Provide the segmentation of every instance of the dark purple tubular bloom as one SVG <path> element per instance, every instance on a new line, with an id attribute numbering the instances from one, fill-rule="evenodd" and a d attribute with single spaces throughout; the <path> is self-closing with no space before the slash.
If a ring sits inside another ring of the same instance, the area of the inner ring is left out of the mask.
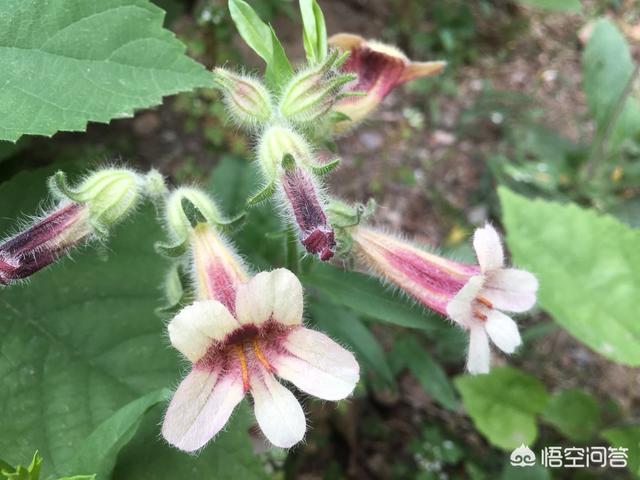
<path id="1" fill-rule="evenodd" d="M 316 187 L 309 173 L 297 165 L 295 168 L 285 169 L 282 175 L 282 186 L 287 200 L 291 208 L 300 231 L 300 240 L 308 252 L 319 255 L 320 260 L 326 261 L 334 256 L 336 243 L 333 230 L 329 224 L 319 199 Z"/>
<path id="2" fill-rule="evenodd" d="M 70 249 L 90 236 L 92 232 L 86 205 L 71 203 L 59 207 L 51 213 L 22 232 L 9 239 L 0 246 L 0 284 L 8 284 L 16 280 L 25 278 L 49 265 Z"/>

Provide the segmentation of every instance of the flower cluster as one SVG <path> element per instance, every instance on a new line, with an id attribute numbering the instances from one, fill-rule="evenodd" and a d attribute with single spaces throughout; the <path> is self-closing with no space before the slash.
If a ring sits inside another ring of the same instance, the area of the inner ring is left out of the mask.
<path id="1" fill-rule="evenodd" d="M 325 400 L 340 400 L 350 395 L 359 379 L 359 367 L 353 355 L 325 335 L 303 326 L 303 288 L 296 276 L 284 268 L 251 276 L 231 245 L 211 223 L 201 216 L 202 221 L 188 219 L 188 213 L 175 211 L 194 198 L 193 189 L 178 190 L 173 193 L 167 204 L 168 227 L 173 237 L 183 235 L 186 220 L 191 223 L 188 234 L 191 281 L 196 292 L 196 301 L 179 312 L 167 326 L 171 342 L 192 364 L 191 371 L 180 384 L 168 408 L 161 431 L 169 443 L 185 451 L 195 451 L 202 447 L 223 428 L 236 406 L 247 393 L 251 394 L 257 422 L 267 439 L 275 446 L 287 448 L 301 441 L 307 428 L 301 405 L 291 392 L 276 380 L 276 376 L 288 381 L 303 391 Z M 217 211 L 212 201 L 200 193 L 198 206 L 210 212 Z"/>

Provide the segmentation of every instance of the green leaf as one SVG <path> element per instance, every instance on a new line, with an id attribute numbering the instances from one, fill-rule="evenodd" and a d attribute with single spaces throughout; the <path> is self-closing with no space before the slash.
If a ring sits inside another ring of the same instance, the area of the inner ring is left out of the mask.
<path id="1" fill-rule="evenodd" d="M 247 433 L 253 421 L 248 411 L 247 405 L 244 401 L 233 415 L 227 427 L 199 455 L 188 455 L 168 445 L 158 434 L 158 426 L 162 420 L 163 408 L 156 408 L 145 417 L 138 433 L 120 454 L 113 478 L 119 480 L 174 480 L 178 479 L 227 480 L 254 480 L 272 478 L 267 476 L 258 457 L 253 453 L 251 445 L 247 439 Z"/>
<path id="2" fill-rule="evenodd" d="M 583 54 L 583 82 L 589 108 L 601 132 L 607 129 L 607 124 L 612 121 L 612 117 L 626 88 L 634 69 L 630 48 L 623 35 L 610 19 L 600 19 L 595 24 L 593 30 Z M 628 98 L 625 103 L 614 125 L 610 127 L 610 145 L 614 146 L 619 145 L 621 141 L 640 132 L 640 104 L 636 98 Z"/>
<path id="3" fill-rule="evenodd" d="M 419 308 L 412 305 L 407 301 L 393 294 L 376 280 L 366 275 L 358 273 L 345 271 L 332 266 L 317 264 L 311 272 L 303 276 L 304 283 L 318 289 L 335 304 L 347 306 L 360 314 L 378 321 L 405 327 L 433 330 L 437 328 L 434 324 L 444 321 L 427 314 Z"/>
<path id="4" fill-rule="evenodd" d="M 628 449 L 628 468 L 636 477 L 640 476 L 640 458 L 637 453 L 640 449 L 640 425 L 627 425 L 608 429 L 602 432 L 601 436 L 608 441 L 611 446 L 615 448 L 623 447 Z"/>
<path id="5" fill-rule="evenodd" d="M 0 478 L 8 480 L 39 480 L 42 462 L 43 460 L 38 451 L 36 451 L 33 455 L 32 459 L 28 467 L 20 465 L 14 468 L 10 466 L 7 462 L 2 461 L 2 465 L 0 465 Z"/>
<path id="6" fill-rule="evenodd" d="M 303 42 L 308 62 L 313 65 L 320 62 L 327 55 L 327 35 L 324 17 L 321 9 L 316 0 L 299 0 L 300 9 L 303 22 Z"/>
<path id="7" fill-rule="evenodd" d="M 579 12 L 582 10 L 582 6 L 580 0 L 519 0 L 521 3 L 535 7 L 549 10 L 553 11 L 568 12 Z"/>
<path id="8" fill-rule="evenodd" d="M 501 473 L 500 480 L 551 480 L 552 476 L 548 469 L 540 465 L 536 465 L 525 467 L 519 467 L 513 466 L 507 463 Z"/>
<path id="9" fill-rule="evenodd" d="M 5 460 L 14 464 L 39 449 L 45 461 L 42 466 L 43 478 L 78 473 L 66 469 L 97 428 L 109 419 L 117 419 L 119 410 L 144 395 L 176 383 L 181 371 L 178 353 L 167 345 L 165 323 L 154 315 L 154 310 L 161 302 L 159 286 L 166 269 L 165 263 L 153 250 L 153 242 L 162 236 L 152 208 L 142 208 L 134 218 L 117 228 L 109 242 L 108 262 L 98 260 L 94 249 L 88 248 L 74 254 L 74 262 L 64 259 L 49 268 L 34 275 L 29 283 L 8 288 L 0 295 L 0 376 L 2 424 L 0 451 Z M 43 169 L 19 174 L 0 186 L 0 229 L 6 231 L 20 213 L 33 213 L 46 188 L 46 179 L 52 169 Z M 172 469 L 173 476 L 154 478 L 189 478 L 199 461 L 193 457 L 181 454 L 185 460 Z M 160 442 L 158 417 L 144 438 L 136 435 L 142 443 Z M 92 472 L 105 465 L 105 457 L 115 454 L 112 441 L 112 447 L 93 458 Z M 129 461 L 130 469 L 149 469 L 148 459 L 137 456 Z M 220 475 L 237 470 L 235 465 L 220 462 L 215 468 Z M 256 461 L 252 455 L 235 460 L 252 466 Z M 248 442 L 245 429 L 235 443 Z M 218 440 L 224 444 L 225 433 Z"/>
<path id="10" fill-rule="evenodd" d="M 405 336 L 397 341 L 394 346 L 394 357 L 400 361 L 401 365 L 406 366 L 413 375 L 418 379 L 424 390 L 443 406 L 452 411 L 457 409 L 458 403 L 454 389 L 445 372 L 442 368 L 422 346 L 418 342 L 414 336 Z"/>
<path id="11" fill-rule="evenodd" d="M 597 433 L 601 425 L 601 412 L 597 399 L 590 395 L 576 389 L 569 389 L 559 392 L 551 397 L 543 413 L 543 418 L 548 422 L 554 426 L 563 434 L 572 440 L 579 441 L 586 441 L 594 437 Z"/>
<path id="12" fill-rule="evenodd" d="M 5 0 L 0 18 L 0 78 L 0 139 L 14 141 L 25 134 L 50 136 L 58 131 L 83 131 L 88 121 L 107 122 L 114 118 L 131 117 L 135 109 L 161 104 L 163 96 L 212 85 L 211 75 L 203 66 L 184 55 L 185 47 L 171 32 L 162 28 L 164 12 L 147 0 L 102 0 L 98 2 L 80 2 L 73 0 Z"/>
<path id="13" fill-rule="evenodd" d="M 535 378 L 512 367 L 493 368 L 489 374 L 473 376 L 467 375 L 458 377 L 453 381 L 461 395 L 464 406 L 476 427 L 494 446 L 506 450 L 512 450 L 523 443 L 529 446 L 533 444 L 537 436 L 535 416 L 544 410 L 548 397 L 543 384 Z"/>
<path id="14" fill-rule="evenodd" d="M 115 465 L 117 456 L 120 450 L 129 442 L 136 432 L 145 413 L 151 408 L 159 403 L 163 403 L 170 398 L 171 393 L 167 388 L 150 393 L 133 401 L 120 409 L 96 427 L 80 446 L 76 454 L 64 470 L 69 471 L 94 471 L 101 478 L 108 478 Z"/>
<path id="15" fill-rule="evenodd" d="M 574 205 L 527 199 L 501 187 L 499 193 L 503 210 L 503 219 L 507 232 L 507 242 L 516 264 L 531 271 L 540 280 L 539 302 L 544 309 L 551 313 L 556 321 L 578 339 L 604 356 L 617 362 L 633 366 L 640 365 L 640 324 L 637 318 L 637 300 L 640 296 L 640 231 L 632 229 L 607 215 L 601 215 Z"/>
<path id="16" fill-rule="evenodd" d="M 359 360 L 364 362 L 384 381 L 390 385 L 394 384 L 394 378 L 386 358 L 386 354 L 375 337 L 369 330 L 353 313 L 325 302 L 313 302 L 309 304 L 312 316 L 319 326 L 333 338 L 343 341 L 354 350 Z"/>
<path id="17" fill-rule="evenodd" d="M 272 88 L 278 91 L 293 74 L 293 70 L 281 44 L 277 38 L 272 28 L 264 22 L 260 18 L 250 5 L 242 0 L 229 0 L 229 8 L 231 16 L 241 36 L 245 41 L 266 63 L 265 81 Z"/>

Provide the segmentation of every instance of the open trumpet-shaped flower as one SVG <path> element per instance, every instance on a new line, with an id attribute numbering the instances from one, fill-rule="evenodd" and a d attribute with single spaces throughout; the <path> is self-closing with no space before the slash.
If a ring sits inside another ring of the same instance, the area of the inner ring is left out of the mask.
<path id="1" fill-rule="evenodd" d="M 192 278 L 198 301 L 181 310 L 168 325 L 170 341 L 192 364 L 191 372 L 185 377 L 175 393 L 165 416 L 162 432 L 168 442 L 184 451 L 195 451 L 202 447 L 223 428 L 236 406 L 248 391 L 251 395 L 258 424 L 267 438 L 276 446 L 288 448 L 303 439 L 306 427 L 303 410 L 293 394 L 276 380 L 276 376 L 289 381 L 305 392 L 325 400 L 337 400 L 347 397 L 353 390 L 359 378 L 359 367 L 353 355 L 322 333 L 305 328 L 302 323 L 303 305 L 303 288 L 296 276 L 286 269 L 259 273 L 252 278 L 248 275 L 241 259 L 206 218 L 214 220 L 220 214 L 213 201 L 202 192 L 183 188 L 174 192 L 166 203 L 168 228 L 175 238 L 187 237 L 192 264 Z"/>
<path id="2" fill-rule="evenodd" d="M 501 311 L 523 312 L 535 305 L 538 282 L 530 272 L 504 267 L 504 254 L 498 234 L 489 224 L 475 231 L 474 246 L 479 265 L 471 265 L 455 262 L 425 251 L 399 239 L 365 227 L 358 227 L 352 235 L 361 260 L 377 273 L 414 297 L 427 307 L 450 318 L 470 332 L 470 338 L 467 368 L 472 373 L 488 373 L 490 361 L 489 338 L 501 351 L 510 354 L 522 343 L 517 326 L 513 320 Z"/>
<path id="3" fill-rule="evenodd" d="M 369 115 L 395 86 L 418 78 L 435 75 L 441 72 L 447 64 L 441 61 L 425 62 L 411 62 L 404 53 L 395 47 L 375 41 L 368 41 L 358 35 L 342 33 L 331 36 L 329 44 L 343 51 L 349 51 L 350 55 L 342 67 L 342 71 L 356 74 L 359 78 L 346 86 L 346 91 L 363 92 L 364 96 L 357 96 L 345 97 L 334 106 L 335 110 L 348 116 L 350 120 L 339 121 L 333 129 L 338 133 L 342 133 Z"/>

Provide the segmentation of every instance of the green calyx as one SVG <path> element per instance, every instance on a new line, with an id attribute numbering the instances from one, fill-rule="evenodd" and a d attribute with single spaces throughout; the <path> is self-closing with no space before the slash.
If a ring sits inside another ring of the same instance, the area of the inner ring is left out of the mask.
<path id="1" fill-rule="evenodd" d="M 155 190 L 160 188 L 161 177 L 157 172 L 150 177 L 144 177 L 131 170 L 125 169 L 108 168 L 97 171 L 89 175 L 76 187 L 71 187 L 68 183 L 64 172 L 59 171 L 49 179 L 49 189 L 55 197 L 61 200 L 68 200 L 88 206 L 90 222 L 98 234 L 106 235 L 111 227 L 135 209 L 150 184 Z M 145 178 L 153 178 L 149 184 L 145 182 Z"/>
<path id="2" fill-rule="evenodd" d="M 215 203 L 205 192 L 193 187 L 181 187 L 168 196 L 165 207 L 165 214 L 167 226 L 171 239 L 171 243 L 156 243 L 156 250 L 161 254 L 170 258 L 179 258 L 187 252 L 190 232 L 200 224 L 205 223 L 209 224 L 224 232 L 236 229 L 243 223 L 245 216 L 245 211 L 231 218 L 224 217 Z"/>
<path id="3" fill-rule="evenodd" d="M 327 210 L 327 214 L 331 224 L 334 229 L 337 246 L 336 251 L 342 257 L 348 259 L 352 250 L 353 242 L 350 230 L 371 218 L 375 212 L 377 205 L 373 199 L 369 199 L 366 204 L 360 203 L 350 204 L 338 199 L 332 199 L 329 203 Z"/>
<path id="4" fill-rule="evenodd" d="M 252 127 L 266 123 L 271 118 L 273 111 L 271 96 L 266 87 L 258 80 L 245 75 L 241 75 L 222 68 L 216 68 L 213 73 L 214 82 L 221 91 L 230 117 L 239 125 L 245 127 Z"/>

